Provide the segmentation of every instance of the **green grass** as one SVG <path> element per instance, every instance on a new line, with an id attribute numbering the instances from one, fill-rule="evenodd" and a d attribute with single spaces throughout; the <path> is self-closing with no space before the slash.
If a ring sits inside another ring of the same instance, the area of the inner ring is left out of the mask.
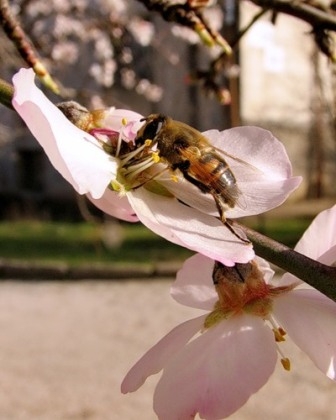
<path id="1" fill-rule="evenodd" d="M 85 223 L 42 223 L 34 221 L 21 222 L 9 223 L 4 222 L 0 223 L 0 258 L 31 260 L 41 260 L 46 262 L 59 261 L 65 261 L 71 264 L 75 264 L 96 262 L 113 263 L 118 262 L 122 263 L 131 261 L 141 263 L 150 263 L 158 261 L 177 260 L 183 260 L 192 253 L 157 236 L 140 224 L 122 224 L 122 241 L 120 247 L 113 249 L 106 247 L 102 241 L 104 225 Z"/>
<path id="2" fill-rule="evenodd" d="M 130 262 L 143 263 L 151 263 L 174 260 L 181 261 L 190 256 L 191 252 L 175 245 L 157 236 L 140 224 L 121 224 L 123 240 L 120 246 L 114 249 L 106 247 L 102 239 L 104 226 L 90 223 L 70 223 L 26 221 L 18 222 L 0 222 L 0 258 L 27 260 L 38 260 L 46 262 L 61 261 L 76 265 L 83 263 L 126 263 Z M 293 247 L 311 221 L 307 219 L 287 219 L 281 220 L 260 218 L 251 227 L 289 246 Z"/>

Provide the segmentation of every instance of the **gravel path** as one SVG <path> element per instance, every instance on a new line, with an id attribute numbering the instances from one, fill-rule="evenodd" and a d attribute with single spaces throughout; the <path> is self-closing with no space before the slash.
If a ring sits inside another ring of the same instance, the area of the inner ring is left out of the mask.
<path id="1" fill-rule="evenodd" d="M 0 282 L 0 420 L 152 420 L 156 418 L 151 409 L 151 394 L 156 382 L 155 376 L 135 394 L 121 395 L 119 389 L 121 380 L 128 369 L 146 349 L 172 327 L 178 323 L 195 315 L 196 311 L 178 305 L 170 299 L 168 292 L 170 281 L 138 281 L 117 282 L 88 281 L 82 282 Z M 279 364 L 276 373 L 265 387 L 238 413 L 232 416 L 232 420 L 331 420 L 336 418 L 336 384 L 324 377 L 301 352 L 288 343 L 288 354 L 291 358 L 293 370 L 289 373 L 284 371 Z"/>

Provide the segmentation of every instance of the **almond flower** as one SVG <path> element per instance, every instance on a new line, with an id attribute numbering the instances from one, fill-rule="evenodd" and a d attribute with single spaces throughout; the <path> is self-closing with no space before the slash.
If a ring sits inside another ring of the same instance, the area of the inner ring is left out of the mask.
<path id="1" fill-rule="evenodd" d="M 133 142 L 139 129 L 143 124 L 142 116 L 134 112 L 115 108 L 90 112 L 79 106 L 77 110 L 80 117 L 71 119 L 76 125 L 70 122 L 58 108 L 50 102 L 34 83 L 33 70 L 22 69 L 13 77 L 14 91 L 13 105 L 32 133 L 44 149 L 52 164 L 74 188 L 80 194 L 86 194 L 95 205 L 110 215 L 129 221 L 139 220 L 151 230 L 174 243 L 188 248 L 230 266 L 237 262 L 245 263 L 254 257 L 252 246 L 242 241 L 218 219 L 219 214 L 212 196 L 204 193 L 185 179 L 179 171 L 170 171 L 160 157 L 160 151 L 145 144 L 138 148 Z M 241 203 L 224 212 L 229 219 L 262 213 L 281 204 L 300 183 L 300 177 L 292 177 L 291 165 L 283 145 L 269 132 L 255 127 L 241 127 L 223 131 L 211 130 L 204 133 L 213 146 L 224 149 L 230 155 L 236 155 L 239 160 L 225 156 L 236 179 L 241 195 Z M 244 165 L 241 160 L 249 162 Z"/>
<path id="2" fill-rule="evenodd" d="M 171 289 L 172 297 L 181 304 L 210 312 L 180 324 L 148 351 L 132 368 L 125 377 L 121 387 L 123 393 L 132 392 L 138 389 L 150 375 L 163 371 L 154 393 L 154 410 L 160 420 L 190 420 L 198 413 L 201 418 L 212 420 L 225 418 L 241 407 L 253 393 L 257 392 L 267 381 L 274 370 L 279 353 L 284 369 L 290 370 L 290 360 L 282 353 L 281 342 L 286 340 L 286 334 L 308 355 L 319 369 L 334 381 L 336 376 L 336 303 L 290 274 L 286 274 L 278 281 L 273 278 L 273 272 L 265 261 L 258 258 L 248 264 L 238 264 L 234 267 L 227 267 L 197 253 L 186 261 Z M 310 226 L 296 247 L 302 253 L 330 265 L 336 262 L 336 206 L 321 213 Z"/>

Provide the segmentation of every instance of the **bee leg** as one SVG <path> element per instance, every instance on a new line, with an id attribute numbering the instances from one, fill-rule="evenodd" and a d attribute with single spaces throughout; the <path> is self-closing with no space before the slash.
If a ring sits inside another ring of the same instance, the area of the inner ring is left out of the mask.
<path id="1" fill-rule="evenodd" d="M 251 243 L 248 239 L 244 238 L 237 233 L 231 225 L 228 220 L 225 220 L 223 223 L 230 231 L 232 233 L 240 240 L 246 244 L 250 244 Z"/>
<path id="2" fill-rule="evenodd" d="M 190 161 L 186 160 L 171 168 L 174 169 L 172 170 L 178 169 L 181 171 L 185 179 L 194 185 L 203 193 L 209 193 L 209 188 L 201 182 L 189 175 L 188 170 L 190 166 Z"/>
<path id="3" fill-rule="evenodd" d="M 212 192 L 207 185 L 205 185 L 196 179 L 189 175 L 188 171 L 189 165 L 190 167 L 190 162 L 186 160 L 177 164 L 172 167 L 173 170 L 180 169 L 180 170 L 187 181 L 191 182 L 194 185 L 199 188 L 200 191 L 204 193 L 210 193 L 213 197 L 215 201 L 222 223 L 227 227 L 230 232 L 240 240 L 246 244 L 250 244 L 249 240 L 244 238 L 237 233 L 227 220 L 223 208 L 223 203 L 217 193 Z"/>
<path id="4" fill-rule="evenodd" d="M 214 198 L 220 217 L 221 222 L 225 225 L 230 232 L 240 240 L 245 243 L 250 245 L 250 241 L 248 239 L 244 238 L 237 233 L 226 218 L 223 208 L 222 204 L 219 198 L 216 194 L 212 194 Z"/>

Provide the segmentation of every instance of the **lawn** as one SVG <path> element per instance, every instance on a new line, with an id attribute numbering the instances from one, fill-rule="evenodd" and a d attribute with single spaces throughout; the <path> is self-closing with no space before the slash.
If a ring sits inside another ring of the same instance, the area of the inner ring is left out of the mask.
<path id="1" fill-rule="evenodd" d="M 38 260 L 46 262 L 65 261 L 70 264 L 77 265 L 83 263 L 126 263 L 130 262 L 143 263 L 152 263 L 164 261 L 182 261 L 192 253 L 157 236 L 140 224 L 132 224 L 122 223 L 108 226 L 83 222 L 79 223 L 24 221 L 19 222 L 0 222 L 0 258 L 20 260 Z M 273 238 L 290 246 L 295 244 L 311 221 L 307 219 L 285 219 L 281 220 L 273 219 L 258 219 L 251 227 Z M 107 244 L 117 242 L 119 237 L 123 238 L 118 245 L 111 246 Z M 104 239 L 108 235 L 108 240 Z"/>

